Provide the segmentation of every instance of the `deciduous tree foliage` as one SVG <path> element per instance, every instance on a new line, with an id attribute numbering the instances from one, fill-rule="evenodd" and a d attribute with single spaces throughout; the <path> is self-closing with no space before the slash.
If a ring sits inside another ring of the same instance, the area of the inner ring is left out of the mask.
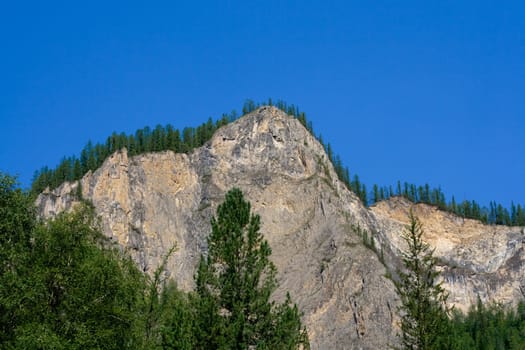
<path id="1" fill-rule="evenodd" d="M 14 179 L 0 174 L 0 236 L 3 241 L 0 247 L 1 264 L 0 269 L 0 348 L 29 349 L 83 349 L 90 348 L 113 349 L 138 349 L 141 341 L 139 320 L 145 279 L 132 262 L 107 244 L 95 227 L 92 210 L 88 207 L 81 208 L 74 214 L 60 215 L 54 220 L 44 223 L 37 223 L 29 196 L 14 187 Z"/>

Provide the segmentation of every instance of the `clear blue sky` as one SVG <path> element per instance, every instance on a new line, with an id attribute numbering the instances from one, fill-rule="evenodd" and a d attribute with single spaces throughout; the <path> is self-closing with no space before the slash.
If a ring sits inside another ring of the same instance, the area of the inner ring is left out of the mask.
<path id="1" fill-rule="evenodd" d="M 28 186 L 34 171 L 44 165 L 55 166 L 63 156 L 77 155 L 88 140 L 102 141 L 113 131 L 133 132 L 139 127 L 170 123 L 177 127 L 192 126 L 240 107 L 245 99 L 264 100 L 270 97 L 298 105 L 353 173 L 357 172 L 365 183 L 393 184 L 398 180 L 442 186 L 447 195 L 478 200 L 483 205 L 493 199 L 506 205 L 512 200 L 525 204 L 525 1 L 259 1 L 191 1 L 141 2 L 11 1 L 2 3 L 0 14 L 0 119 L 1 123 L 0 170 L 17 175 L 24 186 Z"/>

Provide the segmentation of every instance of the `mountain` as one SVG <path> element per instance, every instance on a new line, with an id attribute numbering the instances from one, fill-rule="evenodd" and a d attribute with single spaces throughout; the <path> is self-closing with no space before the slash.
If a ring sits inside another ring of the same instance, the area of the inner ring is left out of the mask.
<path id="1" fill-rule="evenodd" d="M 398 298 L 391 278 L 399 264 L 399 254 L 403 247 L 400 235 L 407 220 L 410 207 L 422 221 L 426 232 L 425 238 L 436 250 L 445 284 L 451 295 L 449 301 L 462 310 L 478 299 L 514 303 L 524 296 L 524 228 L 487 225 L 445 213 L 425 204 L 416 205 L 397 196 L 368 208 L 339 180 L 322 146 L 298 121 L 276 108 L 265 106 L 217 130 L 210 141 L 188 154 L 176 154 L 170 151 L 128 157 L 125 149 L 116 152 L 96 171 L 87 173 L 80 181 L 64 184 L 52 191 L 47 190 L 38 197 L 37 206 L 42 217 L 51 217 L 76 205 L 80 193 L 94 204 L 105 234 L 129 252 L 144 271 L 153 272 L 170 248 L 176 244 L 177 249 L 167 266 L 168 273 L 184 291 L 193 288 L 193 277 L 199 257 L 207 251 L 206 238 L 210 231 L 210 219 L 227 191 L 233 187 L 239 187 L 251 203 L 253 211 L 261 216 L 263 233 L 273 250 L 272 258 L 278 269 L 280 286 L 274 297 L 281 301 L 288 290 L 303 314 L 313 349 L 380 349 L 396 342 Z"/>

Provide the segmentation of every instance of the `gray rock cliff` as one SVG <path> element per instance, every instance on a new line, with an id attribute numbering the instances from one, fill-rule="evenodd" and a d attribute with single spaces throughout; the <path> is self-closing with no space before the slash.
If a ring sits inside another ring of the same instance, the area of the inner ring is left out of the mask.
<path id="1" fill-rule="evenodd" d="M 193 277 L 200 255 L 206 253 L 206 238 L 210 231 L 210 219 L 227 190 L 238 186 L 251 203 L 253 211 L 261 216 L 262 231 L 273 250 L 272 258 L 278 269 L 280 286 L 274 298 L 281 299 L 288 290 L 303 314 L 313 349 L 383 349 L 396 341 L 398 299 L 392 281 L 387 278 L 387 270 L 373 251 L 364 246 L 356 228 L 368 231 L 378 249 L 383 249 L 385 261 L 393 269 L 398 262 L 398 255 L 403 246 L 399 238 L 410 203 L 395 198 L 368 209 L 339 180 L 321 145 L 299 122 L 273 107 L 261 108 L 218 130 L 209 142 L 189 154 L 176 154 L 170 151 L 146 154 L 129 158 L 125 149 L 115 153 L 95 172 L 86 174 L 80 182 L 83 197 L 92 201 L 102 220 L 104 233 L 128 251 L 144 271 L 151 272 L 156 268 L 168 250 L 176 243 L 177 249 L 168 266 L 168 271 L 182 289 L 193 289 Z M 452 216 L 418 204 L 416 213 L 423 218 L 428 241 L 434 246 L 442 264 L 447 289 L 451 291 L 451 302 L 462 308 L 468 307 L 478 295 L 487 300 L 495 299 L 513 302 L 520 296 L 524 284 L 523 229 L 489 226 Z M 75 195 L 79 182 L 65 183 L 55 190 L 42 193 L 36 201 L 41 216 L 50 217 L 75 206 Z"/>

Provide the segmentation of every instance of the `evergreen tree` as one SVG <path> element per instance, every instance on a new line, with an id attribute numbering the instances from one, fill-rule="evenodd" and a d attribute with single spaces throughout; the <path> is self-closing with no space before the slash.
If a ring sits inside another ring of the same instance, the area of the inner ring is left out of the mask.
<path id="1" fill-rule="evenodd" d="M 196 278 L 196 289 L 200 300 L 197 312 L 201 338 L 197 347 L 203 349 L 245 349 L 253 347 L 264 349 L 294 349 L 308 345 L 306 333 L 301 326 L 300 317 L 296 307 L 292 306 L 289 298 L 280 306 L 269 300 L 277 285 L 275 267 L 269 259 L 271 249 L 259 230 L 261 217 L 250 213 L 250 203 L 244 200 L 242 192 L 238 189 L 233 189 L 226 194 L 225 201 L 217 208 L 217 217 L 212 218 L 212 231 L 208 239 L 209 249 L 209 257 L 201 259 Z"/>
<path id="2" fill-rule="evenodd" d="M 184 152 L 189 152 L 193 149 L 194 145 L 194 128 L 187 127 L 183 129 L 182 136 L 182 147 L 181 151 Z"/>
<path id="3" fill-rule="evenodd" d="M 367 191 L 366 186 L 367 185 L 363 184 L 361 185 L 361 189 L 359 193 L 359 197 L 364 205 L 367 206 L 368 206 Z"/>
<path id="4" fill-rule="evenodd" d="M 420 200 L 426 203 L 431 203 L 437 205 L 439 202 L 439 197 L 437 194 L 435 195 L 433 200 L 431 199 L 430 192 L 430 187 L 428 183 L 426 183 L 424 189 L 422 199 Z"/>
<path id="5" fill-rule="evenodd" d="M 374 184 L 373 189 L 373 202 L 371 203 L 376 203 L 380 201 L 381 199 L 381 194 L 382 188 L 380 192 L 378 185 L 376 184 Z"/>
<path id="6" fill-rule="evenodd" d="M 350 181 L 351 183 L 350 174 L 348 167 L 345 167 L 344 171 L 344 175 L 343 180 L 348 189 L 349 187 L 350 189 Z"/>
<path id="7" fill-rule="evenodd" d="M 402 236 L 407 245 L 407 250 L 401 254 L 404 266 L 404 271 L 399 271 L 400 280 L 396 282 L 396 288 L 401 299 L 401 305 L 399 310 L 401 314 L 401 343 L 403 349 L 419 350 L 443 348 L 448 324 L 448 315 L 449 310 L 446 305 L 448 295 L 437 281 L 436 260 L 430 247 L 422 240 L 423 232 L 422 225 L 411 210 L 409 216 L 410 222 Z"/>
<path id="8" fill-rule="evenodd" d="M 134 135 L 129 135 L 127 139 L 127 148 L 128 154 L 129 156 L 133 156 L 137 154 L 137 147 Z"/>
<path id="9" fill-rule="evenodd" d="M 513 221 L 513 225 L 519 226 L 523 225 L 520 223 L 521 219 L 522 215 L 523 217 L 521 206 L 522 205 L 518 204 L 515 209 L 515 214 Z"/>
<path id="10" fill-rule="evenodd" d="M 90 170 L 94 171 L 97 167 L 97 160 L 95 154 L 95 150 L 91 147 L 91 142 L 89 142 L 87 163 L 87 169 Z"/>
<path id="11" fill-rule="evenodd" d="M 83 177 L 82 167 L 79 159 L 74 159 L 73 170 L 73 180 L 77 180 Z"/>
<path id="12" fill-rule="evenodd" d="M 330 161 L 333 161 L 333 151 L 330 143 L 327 143 L 326 148 L 326 152 Z"/>
<path id="13" fill-rule="evenodd" d="M 246 114 L 247 114 L 253 111 L 257 108 L 255 103 L 253 100 L 249 99 L 247 99 L 244 104 L 242 110 L 243 115 Z"/>
<path id="14" fill-rule="evenodd" d="M 351 188 L 354 193 L 356 193 L 357 196 L 360 197 L 361 185 L 361 183 L 357 174 L 356 175 L 355 173 L 354 178 L 351 184 Z"/>
<path id="15" fill-rule="evenodd" d="M 458 214 L 458 210 L 457 205 L 455 199 L 455 198 L 453 195 L 451 201 L 450 205 L 450 209 L 453 213 Z"/>

